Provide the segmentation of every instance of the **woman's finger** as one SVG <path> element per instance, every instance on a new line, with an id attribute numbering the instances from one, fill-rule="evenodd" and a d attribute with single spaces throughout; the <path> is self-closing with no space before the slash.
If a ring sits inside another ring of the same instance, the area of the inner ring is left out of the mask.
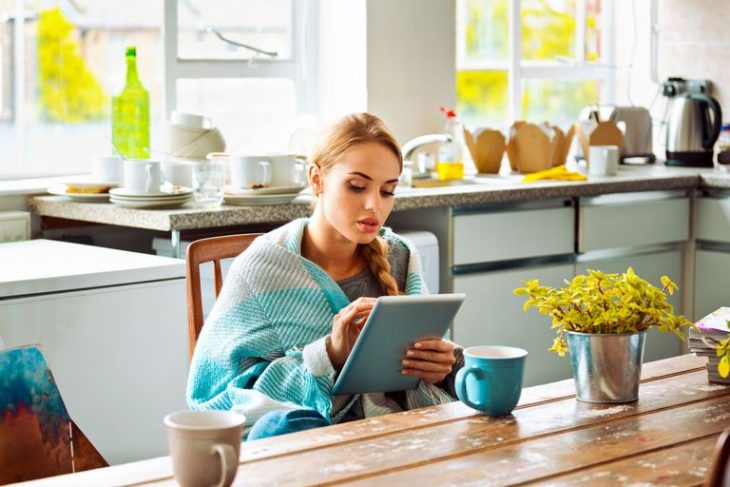
<path id="1" fill-rule="evenodd" d="M 406 351 L 406 358 L 411 359 L 416 359 L 453 365 L 456 361 L 453 352 L 439 352 L 420 350 L 410 349 Z"/>
<path id="2" fill-rule="evenodd" d="M 414 360 L 407 359 L 402 361 L 404 368 L 428 372 L 436 372 L 446 374 L 450 373 L 452 369 L 451 365 L 440 363 L 432 362 L 430 361 Z"/>
<path id="3" fill-rule="evenodd" d="M 426 340 L 421 340 L 414 343 L 414 348 L 424 350 L 430 350 L 446 352 L 453 352 L 454 348 L 453 343 L 443 339 L 428 339 Z"/>

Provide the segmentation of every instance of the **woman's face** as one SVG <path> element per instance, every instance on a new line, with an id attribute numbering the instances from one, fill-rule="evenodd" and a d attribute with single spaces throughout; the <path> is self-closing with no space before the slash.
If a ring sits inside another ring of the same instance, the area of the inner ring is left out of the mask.
<path id="1" fill-rule="evenodd" d="M 319 181 L 320 194 L 317 204 L 329 226 L 348 241 L 360 244 L 367 244 L 372 241 L 392 210 L 394 202 L 394 193 L 400 173 L 399 160 L 393 152 L 383 144 L 373 142 L 354 145 L 322 173 L 314 167 L 314 173 L 309 174 L 316 186 Z"/>

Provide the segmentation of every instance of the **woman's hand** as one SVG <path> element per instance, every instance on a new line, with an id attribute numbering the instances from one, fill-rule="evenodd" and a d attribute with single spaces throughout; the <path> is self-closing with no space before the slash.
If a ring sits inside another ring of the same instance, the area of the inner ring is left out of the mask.
<path id="1" fill-rule="evenodd" d="M 339 371 L 342 367 L 349 356 L 353 346 L 359 335 L 375 303 L 375 298 L 367 297 L 361 297 L 345 307 L 334 317 L 332 331 L 326 342 L 327 351 L 331 362 L 335 370 Z"/>
<path id="2" fill-rule="evenodd" d="M 442 339 L 431 339 L 419 341 L 415 343 L 413 348 L 407 350 L 402 364 L 404 368 L 402 370 L 402 374 L 417 376 L 427 383 L 434 384 L 441 382 L 452 370 L 455 360 L 454 352 L 455 346 L 452 342 Z"/>

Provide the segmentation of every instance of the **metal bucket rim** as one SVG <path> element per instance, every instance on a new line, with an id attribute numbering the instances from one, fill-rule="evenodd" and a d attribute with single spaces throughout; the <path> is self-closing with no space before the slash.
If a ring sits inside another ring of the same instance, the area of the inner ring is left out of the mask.
<path id="1" fill-rule="evenodd" d="M 590 333 L 578 332 L 566 330 L 565 333 L 582 336 L 610 337 L 615 337 L 630 336 L 644 334 L 648 331 L 644 330 L 636 332 L 620 333 Z"/>

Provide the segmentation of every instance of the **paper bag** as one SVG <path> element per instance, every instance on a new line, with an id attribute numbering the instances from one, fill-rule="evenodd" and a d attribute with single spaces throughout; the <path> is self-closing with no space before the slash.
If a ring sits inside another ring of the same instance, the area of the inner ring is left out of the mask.
<path id="1" fill-rule="evenodd" d="M 484 129 L 472 135 L 470 131 L 464 128 L 464 137 L 474 163 L 479 173 L 498 173 L 499 171 L 505 148 L 505 138 L 499 131 L 490 129 Z"/>

